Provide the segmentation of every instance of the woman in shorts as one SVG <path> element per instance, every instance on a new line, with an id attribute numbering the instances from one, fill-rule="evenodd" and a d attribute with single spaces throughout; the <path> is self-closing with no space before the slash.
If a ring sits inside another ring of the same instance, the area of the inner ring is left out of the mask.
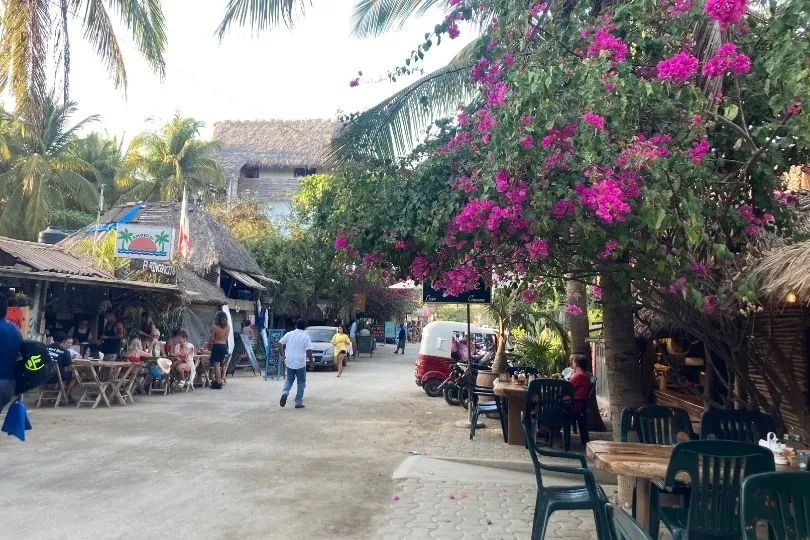
<path id="1" fill-rule="evenodd" d="M 345 334 L 342 326 L 338 326 L 337 331 L 331 340 L 331 343 L 334 347 L 334 356 L 338 371 L 337 377 L 341 376 L 343 371 L 348 352 L 351 345 L 351 340 L 347 334 Z"/>
<path id="2" fill-rule="evenodd" d="M 214 368 L 214 375 L 215 379 L 211 386 L 212 389 L 221 389 L 223 384 L 223 379 L 222 366 L 228 351 L 228 340 L 231 330 L 225 313 L 221 311 L 215 315 L 214 321 L 209 332 L 208 343 L 211 354 L 209 362 Z"/>

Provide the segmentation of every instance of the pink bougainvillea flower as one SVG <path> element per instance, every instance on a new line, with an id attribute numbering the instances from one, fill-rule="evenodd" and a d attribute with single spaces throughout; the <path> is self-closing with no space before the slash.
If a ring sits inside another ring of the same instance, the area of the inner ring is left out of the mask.
<path id="1" fill-rule="evenodd" d="M 400 497 L 396 495 L 395 495 L 393 496 L 392 497 L 392 501 L 396 502 L 400 500 Z"/>
<path id="2" fill-rule="evenodd" d="M 701 306 L 701 311 L 706 314 L 710 315 L 714 313 L 717 307 L 717 300 L 716 296 L 712 295 L 704 298 L 704 302 L 702 308 Z"/>
<path id="3" fill-rule="evenodd" d="M 418 256 L 414 258 L 411 267 L 411 275 L 418 280 L 422 280 L 430 274 L 431 266 L 427 258 L 423 256 Z"/>
<path id="4" fill-rule="evenodd" d="M 582 117 L 584 121 L 592 126 L 599 131 L 604 130 L 605 128 L 605 119 L 601 116 L 592 112 L 585 112 Z"/>
<path id="5" fill-rule="evenodd" d="M 751 62 L 749 57 L 742 53 L 738 53 L 736 47 L 733 43 L 725 43 L 720 46 L 712 57 L 704 64 L 702 72 L 704 76 L 716 77 L 719 76 L 724 76 L 728 73 L 732 73 L 736 75 L 743 75 L 749 72 L 751 68 Z"/>
<path id="6" fill-rule="evenodd" d="M 548 256 L 548 241 L 544 239 L 536 239 L 531 242 L 527 244 L 526 249 L 528 253 L 528 257 L 532 262 L 536 262 Z"/>
<path id="7" fill-rule="evenodd" d="M 519 294 L 522 301 L 528 304 L 534 303 L 536 299 L 536 292 L 530 289 L 528 289 Z"/>
<path id="8" fill-rule="evenodd" d="M 633 139 L 629 146 L 618 155 L 615 161 L 616 166 L 620 168 L 630 168 L 636 170 L 640 170 L 648 167 L 649 163 L 661 158 L 666 158 L 669 154 L 669 150 L 668 146 L 672 139 L 670 135 L 658 135 L 648 138 L 642 134 L 638 134 Z"/>
<path id="9" fill-rule="evenodd" d="M 498 107 L 502 106 L 505 102 L 507 91 L 508 93 L 508 88 L 505 82 L 499 80 L 490 91 L 488 95 L 488 105 L 491 107 Z"/>
<path id="10" fill-rule="evenodd" d="M 377 265 L 378 263 L 382 261 L 382 255 L 375 253 L 367 253 L 363 258 L 363 264 L 369 267 Z"/>
<path id="11" fill-rule="evenodd" d="M 502 59 L 503 64 L 508 68 L 513 68 L 515 63 L 514 56 L 510 54 L 505 54 Z"/>
<path id="12" fill-rule="evenodd" d="M 692 11 L 692 0 L 662 0 L 662 4 L 666 6 L 667 13 L 670 17 L 677 18 Z"/>
<path id="13" fill-rule="evenodd" d="M 673 294 L 677 294 L 683 292 L 686 288 L 686 277 L 678 277 L 674 282 L 669 285 L 669 291 Z"/>
<path id="14" fill-rule="evenodd" d="M 579 306 L 572 304 L 566 304 L 565 309 L 566 313 L 572 316 L 578 316 L 583 315 L 583 311 Z"/>
<path id="15" fill-rule="evenodd" d="M 526 114 L 522 115 L 520 120 L 523 125 L 530 125 L 533 121 L 533 117 L 529 114 Z"/>
<path id="16" fill-rule="evenodd" d="M 397 240 L 395 243 L 395 248 L 399 250 L 403 250 L 407 248 L 407 244 L 405 241 L 401 240 Z"/>
<path id="17" fill-rule="evenodd" d="M 606 91 L 609 92 L 613 92 L 616 88 L 616 84 L 610 81 L 606 81 L 604 85 Z"/>
<path id="18" fill-rule="evenodd" d="M 555 219 L 561 219 L 569 214 L 574 215 L 576 205 L 575 202 L 569 199 L 563 199 L 554 203 L 554 204 L 549 214 Z"/>
<path id="19" fill-rule="evenodd" d="M 591 294 L 596 298 L 601 299 L 602 294 L 601 287 L 596 285 L 595 285 L 591 287 Z"/>
<path id="20" fill-rule="evenodd" d="M 495 173 L 495 177 L 496 189 L 501 193 L 505 193 L 509 188 L 510 180 L 510 176 L 508 171 L 502 169 Z"/>
<path id="21" fill-rule="evenodd" d="M 608 259 L 620 245 L 618 241 L 614 239 L 607 240 L 603 249 L 598 255 L 598 259 L 604 260 Z"/>
<path id="22" fill-rule="evenodd" d="M 447 32 L 450 39 L 454 39 L 458 37 L 460 35 L 460 31 L 456 23 L 452 21 L 448 26 Z"/>
<path id="23" fill-rule="evenodd" d="M 692 79 L 697 72 L 699 62 L 697 58 L 686 52 L 680 52 L 673 56 L 662 60 L 657 65 L 657 79 L 664 81 L 670 81 L 677 84 L 682 84 L 687 82 Z"/>
<path id="24" fill-rule="evenodd" d="M 340 234 L 335 237 L 334 248 L 337 250 L 345 250 L 348 246 L 348 240 L 346 236 L 342 234 Z"/>
<path id="25" fill-rule="evenodd" d="M 700 141 L 693 142 L 693 143 L 689 151 L 690 160 L 694 165 L 698 165 L 702 163 L 705 156 L 711 149 L 709 144 L 708 139 L 705 135 Z"/>
<path id="26" fill-rule="evenodd" d="M 704 264 L 698 261 L 692 261 L 691 266 L 693 271 L 697 274 L 702 276 L 706 276 L 711 273 L 710 269 Z"/>
<path id="27" fill-rule="evenodd" d="M 622 186 L 616 179 L 609 177 L 594 182 L 590 188 L 578 183 L 575 187 L 575 192 L 579 195 L 581 204 L 596 214 L 606 224 L 624 221 L 626 215 L 630 213 L 631 208 L 627 202 L 628 195 L 623 191 Z"/>
<path id="28" fill-rule="evenodd" d="M 534 146 L 534 140 L 532 136 L 533 135 L 527 135 L 520 141 L 520 145 L 526 150 L 531 150 Z"/>
<path id="29" fill-rule="evenodd" d="M 465 112 L 460 112 L 457 117 L 457 121 L 459 125 L 463 126 L 467 125 L 469 121 L 469 117 L 467 113 Z"/>
<path id="30" fill-rule="evenodd" d="M 535 16 L 541 13 L 546 9 L 547 5 L 547 3 L 543 2 L 544 3 L 539 3 L 534 5 L 530 8 L 528 12 L 529 16 Z"/>
<path id="31" fill-rule="evenodd" d="M 690 123 L 689 128 L 692 129 L 702 124 L 702 117 L 699 115 L 694 115 Z"/>
<path id="32" fill-rule="evenodd" d="M 357 87 L 359 84 L 359 78 L 355 78 L 355 79 L 350 80 L 349 85 L 351 87 Z"/>
<path id="33" fill-rule="evenodd" d="M 610 33 L 611 26 L 605 26 L 596 29 L 592 36 L 592 40 L 586 52 L 586 57 L 604 56 L 615 62 L 621 62 L 626 59 L 628 52 L 628 46 L 617 37 Z"/>
<path id="34" fill-rule="evenodd" d="M 721 29 L 725 29 L 732 25 L 737 24 L 742 18 L 745 12 L 746 4 L 746 0 L 706 0 L 704 7 L 704 11 L 706 15 L 718 22 Z"/>

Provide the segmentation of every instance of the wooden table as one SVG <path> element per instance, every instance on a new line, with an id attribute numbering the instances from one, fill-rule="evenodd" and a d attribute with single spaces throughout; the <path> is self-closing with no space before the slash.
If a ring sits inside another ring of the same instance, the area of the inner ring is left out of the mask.
<path id="1" fill-rule="evenodd" d="M 651 480 L 665 477 L 674 446 L 658 445 L 610 441 L 592 441 L 587 444 L 586 451 L 586 456 L 593 461 L 593 466 L 597 469 L 618 475 L 636 479 L 636 519 L 641 525 L 643 529 L 647 530 L 649 513 L 649 493 Z M 776 465 L 776 470 L 791 470 L 788 466 Z"/>
<path id="2" fill-rule="evenodd" d="M 76 358 L 72 362 L 73 371 L 82 390 L 82 395 L 78 401 L 77 406 L 83 403 L 91 403 L 93 409 L 103 402 L 106 406 L 111 407 L 110 398 L 126 406 L 128 398 L 133 404 L 130 384 L 131 378 L 136 375 L 139 364 L 126 361 L 106 361 Z M 103 370 L 107 370 L 106 374 Z"/>
<path id="3" fill-rule="evenodd" d="M 493 391 L 495 395 L 505 397 L 507 402 L 507 443 L 511 445 L 525 445 L 523 430 L 521 420 L 521 414 L 525 408 L 528 391 L 528 387 L 510 382 L 503 382 L 499 380 L 495 380 L 493 386 Z"/>

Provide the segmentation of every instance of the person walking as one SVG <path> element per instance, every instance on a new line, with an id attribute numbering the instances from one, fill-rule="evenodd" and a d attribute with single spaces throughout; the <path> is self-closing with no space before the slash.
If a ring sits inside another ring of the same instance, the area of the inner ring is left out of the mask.
<path id="1" fill-rule="evenodd" d="M 336 334 L 331 338 L 331 343 L 334 347 L 334 356 L 338 371 L 337 377 L 341 377 L 348 354 L 352 344 L 352 342 L 348 335 L 345 334 L 342 326 L 338 326 Z"/>
<path id="2" fill-rule="evenodd" d="M 279 341 L 279 349 L 282 362 L 286 365 L 285 381 L 279 405 L 285 407 L 293 382 L 297 381 L 297 389 L 295 399 L 295 409 L 304 408 L 303 397 L 306 384 L 306 378 L 307 362 L 313 363 L 312 348 L 312 343 L 309 335 L 304 331 L 306 324 L 304 320 L 297 320 L 296 329 L 285 334 Z"/>
<path id="3" fill-rule="evenodd" d="M 395 354 L 401 350 L 404 356 L 405 344 L 407 337 L 407 332 L 404 324 L 400 326 L 397 338 L 397 347 L 395 351 Z"/>
<path id="4" fill-rule="evenodd" d="M 8 305 L 6 296 L 0 295 L 0 413 L 4 407 L 14 399 L 16 382 L 15 371 L 15 364 L 19 355 L 22 342 L 22 336 L 20 330 L 12 323 L 6 319 Z"/>

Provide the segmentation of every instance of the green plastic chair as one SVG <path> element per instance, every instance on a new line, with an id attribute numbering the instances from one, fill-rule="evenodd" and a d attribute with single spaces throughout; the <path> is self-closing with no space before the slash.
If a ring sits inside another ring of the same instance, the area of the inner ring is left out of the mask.
<path id="1" fill-rule="evenodd" d="M 653 540 L 631 516 L 621 509 L 609 504 L 605 505 L 605 511 L 612 535 L 613 540 Z"/>
<path id="2" fill-rule="evenodd" d="M 528 388 L 526 406 L 524 413 L 531 417 L 536 426 L 546 426 L 549 430 L 548 447 L 552 446 L 554 434 L 562 427 L 564 437 L 563 446 L 566 452 L 570 451 L 571 417 L 571 407 L 574 402 L 574 392 L 572 384 L 564 380 L 544 379 L 531 381 Z"/>
<path id="3" fill-rule="evenodd" d="M 767 524 L 771 540 L 806 540 L 810 538 L 810 472 L 768 472 L 747 477 L 742 483 L 742 499 L 741 508 L 742 525 L 746 540 L 757 540 L 756 525 L 763 521 Z"/>
<path id="4" fill-rule="evenodd" d="M 761 439 L 765 439 L 768 433 L 775 430 L 773 418 L 767 414 L 757 411 L 708 409 L 702 416 L 700 427 L 700 439 L 707 439 L 713 436 L 715 439 L 730 440 L 744 442 L 757 443 Z"/>
<path id="5" fill-rule="evenodd" d="M 505 412 L 503 409 L 501 398 L 494 394 L 492 387 L 472 386 L 470 390 L 470 399 L 472 410 L 469 437 L 472 441 L 475 435 L 479 416 L 482 414 L 498 414 L 503 434 L 504 442 L 507 442 L 507 426 Z M 479 397 L 489 397 L 490 401 L 480 401 Z"/>
<path id="6" fill-rule="evenodd" d="M 623 442 L 628 442 L 630 432 L 635 432 L 639 443 L 647 444 L 670 445 L 677 444 L 679 433 L 684 433 L 691 440 L 698 438 L 694 432 L 691 421 L 686 411 L 680 408 L 655 405 L 650 405 L 637 409 L 625 408 L 622 412 L 620 437 Z M 667 493 L 680 496 L 682 506 L 687 507 L 689 503 L 690 485 L 677 480 Z M 634 483 L 632 495 L 632 516 L 637 517 L 636 498 L 636 487 Z"/>
<path id="7" fill-rule="evenodd" d="M 715 539 L 722 540 L 742 539 L 742 530 L 740 526 L 740 493 L 743 479 L 749 475 L 774 471 L 774 456 L 770 450 L 755 444 L 724 440 L 701 440 L 678 443 L 674 448 L 664 481 L 655 481 L 651 484 L 650 497 L 650 536 L 658 538 L 659 524 L 662 520 L 675 540 L 699 538 L 703 540 Z M 686 472 L 691 480 L 691 500 L 688 508 L 660 506 L 660 492 L 669 490 L 675 483 L 676 476 Z"/>
<path id="8" fill-rule="evenodd" d="M 589 510 L 593 512 L 596 525 L 597 537 L 601 540 L 611 540 L 610 531 L 604 511 L 607 500 L 606 494 L 596 482 L 592 472 L 588 468 L 585 456 L 579 453 L 555 451 L 537 448 L 536 435 L 537 425 L 533 417 L 523 412 L 522 417 L 522 426 L 526 443 L 534 466 L 537 488 L 531 540 L 543 540 L 547 524 L 552 513 L 559 510 Z M 543 486 L 542 471 L 581 476 L 584 481 L 584 485 L 566 486 Z M 540 457 L 559 458 L 577 461 L 579 466 L 568 466 L 545 464 L 540 461 Z"/>

